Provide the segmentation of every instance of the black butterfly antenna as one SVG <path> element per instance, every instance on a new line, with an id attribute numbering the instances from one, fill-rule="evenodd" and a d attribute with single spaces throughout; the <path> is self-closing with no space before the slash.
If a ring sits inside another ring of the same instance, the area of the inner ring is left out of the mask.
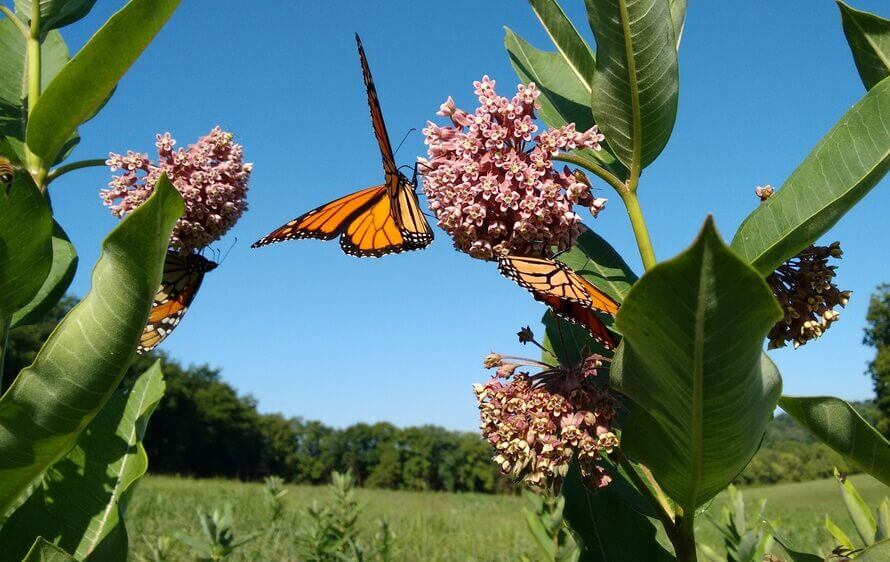
<path id="1" fill-rule="evenodd" d="M 220 260 L 217 262 L 221 265 L 224 262 L 231 251 L 237 243 L 239 238 L 235 237 L 234 236 L 234 240 Z"/>
<path id="2" fill-rule="evenodd" d="M 417 129 L 412 127 L 413 128 L 409 129 L 397 147 L 394 153 L 394 155 L 398 153 L 399 150 L 404 143 L 412 132 L 416 132 Z"/>

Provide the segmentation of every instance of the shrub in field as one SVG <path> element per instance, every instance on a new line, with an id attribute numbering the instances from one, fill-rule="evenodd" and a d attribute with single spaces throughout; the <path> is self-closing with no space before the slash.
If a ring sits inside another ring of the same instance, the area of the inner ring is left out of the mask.
<path id="1" fill-rule="evenodd" d="M 540 494 L 527 490 L 523 490 L 522 495 L 526 504 L 523 510 L 527 527 L 539 548 L 542 559 L 551 562 L 574 562 L 578 560 L 579 550 L 564 520 L 563 513 L 566 500 L 561 496 L 553 496 L 549 494 Z"/>
<path id="2" fill-rule="evenodd" d="M 825 519 L 825 528 L 832 537 L 833 551 L 848 555 L 855 555 L 882 541 L 890 539 L 890 497 L 885 496 L 880 506 L 876 517 L 867 506 L 852 483 L 845 475 L 835 470 L 835 475 L 850 518 L 854 525 L 860 540 L 855 542 L 826 514 Z"/>
<path id="3" fill-rule="evenodd" d="M 201 562 L 216 562 L 229 556 L 241 546 L 258 537 L 259 533 L 250 534 L 237 539 L 233 528 L 235 523 L 231 504 L 226 503 L 222 510 L 215 510 L 211 513 L 198 510 L 198 516 L 202 534 L 198 536 L 193 536 L 182 533 L 177 534 L 177 540 L 191 547 Z"/>
<path id="4" fill-rule="evenodd" d="M 723 507 L 719 520 L 709 516 L 710 521 L 720 532 L 723 537 L 727 562 L 756 562 L 761 560 L 765 554 L 771 552 L 774 542 L 771 535 L 766 532 L 762 522 L 767 500 L 761 500 L 759 511 L 753 522 L 749 522 L 746 518 L 743 495 L 734 485 L 728 486 L 729 504 Z M 699 551 L 704 559 L 716 561 L 723 559 L 712 550 L 704 544 L 698 544 Z"/>

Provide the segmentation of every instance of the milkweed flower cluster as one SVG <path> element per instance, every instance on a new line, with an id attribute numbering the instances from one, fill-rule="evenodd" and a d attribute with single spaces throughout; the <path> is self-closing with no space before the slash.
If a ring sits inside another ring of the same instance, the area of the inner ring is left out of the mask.
<path id="1" fill-rule="evenodd" d="M 596 461 L 604 454 L 610 453 L 619 442 L 612 430 L 612 423 L 616 416 L 614 400 L 605 388 L 599 387 L 593 383 L 603 358 L 598 356 L 591 356 L 576 368 L 553 367 L 533 360 L 489 354 L 484 361 L 484 367 L 497 370 L 495 376 L 485 384 L 473 385 L 480 412 L 482 433 L 495 449 L 494 460 L 504 473 L 535 487 L 544 488 L 565 476 L 573 458 L 578 461 L 583 477 L 590 479 L 600 487 L 608 485 L 612 478 Z M 517 371 L 524 366 L 544 369 L 534 375 Z"/>
<path id="2" fill-rule="evenodd" d="M 783 309 L 784 317 L 771 330 L 768 335 L 770 349 L 784 347 L 787 342 L 793 342 L 794 349 L 821 336 L 841 316 L 835 308 L 839 305 L 845 307 L 852 293 L 839 290 L 834 281 L 836 266 L 828 265 L 829 258 L 841 258 L 843 253 L 837 241 L 828 246 L 810 246 L 782 265 L 768 277 L 767 281 Z"/>
<path id="3" fill-rule="evenodd" d="M 246 197 L 252 164 L 243 162 L 243 147 L 233 141 L 233 135 L 217 126 L 194 144 L 174 150 L 176 142 L 169 132 L 156 135 L 157 163 L 152 162 L 147 155 L 128 151 L 126 155 L 110 153 L 107 163 L 113 173 L 120 171 L 111 181 L 108 188 L 100 191 L 101 198 L 115 216 L 122 217 L 138 207 L 151 195 L 162 173 L 166 175 L 185 200 L 185 212 L 173 228 L 170 246 L 184 253 L 204 247 L 222 237 L 237 221 L 247 208 Z"/>
<path id="4" fill-rule="evenodd" d="M 573 205 L 587 206 L 595 216 L 607 201 L 593 197 L 589 183 L 578 178 L 566 168 L 561 171 L 554 169 L 552 158 L 561 152 L 579 148 L 600 149 L 604 136 L 594 127 L 586 131 L 576 131 L 574 124 L 539 132 L 535 119 L 539 92 L 534 83 L 520 85 L 512 99 L 496 95 L 495 81 L 486 76 L 474 84 L 480 105 L 472 114 L 457 108 L 450 96 L 437 114 L 451 119 L 451 126 L 441 127 L 430 121 L 423 131 L 430 159 L 420 162 L 424 180 L 424 190 L 439 224 L 453 239 L 456 248 L 480 259 L 491 259 L 506 252 L 524 255 L 543 255 L 553 244 L 563 249 L 572 242 L 581 219 L 573 210 Z"/>
<path id="5" fill-rule="evenodd" d="M 837 266 L 827 265 L 830 258 L 840 259 L 844 253 L 837 241 L 828 246 L 810 246 L 783 264 L 767 277 L 767 281 L 783 310 L 784 316 L 768 333 L 769 349 L 781 348 L 791 341 L 795 349 L 821 336 L 841 315 L 834 309 L 838 306 L 845 307 L 852 295 L 851 291 L 841 291 L 834 283 Z M 771 185 L 756 187 L 755 192 L 763 204 L 775 193 Z"/>

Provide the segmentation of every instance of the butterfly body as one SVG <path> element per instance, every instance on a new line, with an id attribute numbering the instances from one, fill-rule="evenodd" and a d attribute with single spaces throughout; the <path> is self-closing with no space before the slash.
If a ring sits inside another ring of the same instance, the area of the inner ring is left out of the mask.
<path id="1" fill-rule="evenodd" d="M 205 274 L 216 268 L 218 264 L 195 253 L 183 256 L 174 251 L 167 251 L 161 285 L 155 296 L 147 324 L 141 337 L 137 351 L 140 355 L 149 352 L 162 342 L 177 326 L 187 311 L 203 281 Z"/>
<path id="2" fill-rule="evenodd" d="M 290 221 L 253 244 L 252 248 L 287 240 L 309 238 L 328 240 L 339 237 L 341 249 L 347 254 L 359 257 L 378 257 L 389 254 L 425 248 L 433 241 L 433 233 L 419 206 L 415 183 L 402 174 L 397 167 L 371 73 L 360 39 L 356 34 L 357 42 L 375 135 L 381 152 L 384 172 L 384 183 L 358 191 L 321 206 Z"/>
<path id="3" fill-rule="evenodd" d="M 608 329 L 596 313 L 598 311 L 614 317 L 620 306 L 611 298 L 563 263 L 549 259 L 508 255 L 499 258 L 499 269 L 503 275 L 529 291 L 535 299 L 548 305 L 555 315 L 563 319 L 582 326 L 598 341 L 611 350 L 615 346 L 615 341 Z"/>

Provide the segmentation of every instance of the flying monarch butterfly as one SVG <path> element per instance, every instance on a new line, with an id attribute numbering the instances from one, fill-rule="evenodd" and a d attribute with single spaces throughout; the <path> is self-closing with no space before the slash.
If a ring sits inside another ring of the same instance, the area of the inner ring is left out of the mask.
<path id="1" fill-rule="evenodd" d="M 608 329 L 594 311 L 598 311 L 611 315 L 617 314 L 619 306 L 613 299 L 598 289 L 563 263 L 549 259 L 507 255 L 499 258 L 499 270 L 504 275 L 532 293 L 535 299 L 548 305 L 557 316 L 586 328 L 593 338 L 612 350 L 615 346 L 615 341 Z"/>
<path id="2" fill-rule="evenodd" d="M 206 273 L 216 268 L 219 264 L 205 258 L 199 254 L 193 253 L 183 256 L 174 251 L 167 251 L 161 285 L 154 298 L 153 305 L 136 352 L 142 354 L 149 352 L 162 342 L 180 322 L 197 293 Z"/>
<path id="3" fill-rule="evenodd" d="M 330 240 L 339 236 L 341 249 L 347 254 L 359 257 L 379 257 L 387 254 L 424 248 L 432 242 L 434 235 L 420 208 L 415 190 L 417 181 L 408 180 L 397 167 L 380 106 L 378 96 L 360 38 L 355 34 L 374 130 L 382 155 L 385 180 L 383 184 L 361 190 L 321 206 L 287 223 L 250 246 L 255 248 L 280 241 L 307 238 Z"/>
<path id="4" fill-rule="evenodd" d="M 6 191 L 7 197 L 8 195 L 15 177 L 15 171 L 10 160 L 4 157 L 0 156 L 0 184 Z"/>

